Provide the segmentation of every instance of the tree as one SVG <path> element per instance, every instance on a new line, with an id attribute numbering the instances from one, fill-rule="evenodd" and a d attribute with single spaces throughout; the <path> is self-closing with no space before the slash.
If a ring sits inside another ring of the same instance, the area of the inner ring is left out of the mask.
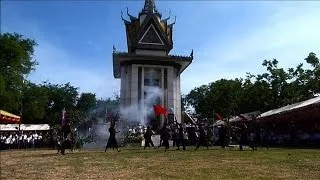
<path id="1" fill-rule="evenodd" d="M 194 88 L 194 89 L 190 91 L 190 92 L 186 97 L 188 104 L 192 105 L 197 113 L 199 115 L 203 117 L 208 117 L 209 113 L 208 114 L 208 109 L 212 108 L 212 106 L 208 100 L 207 95 L 209 92 L 209 90 L 208 85 L 202 85 L 202 86 Z"/>
<path id="2" fill-rule="evenodd" d="M 231 115 L 236 115 L 239 113 L 242 94 L 242 79 L 239 79 L 231 80 L 222 79 L 210 84 L 210 92 L 208 98 L 208 100 L 211 102 L 212 106 L 207 109 L 208 113 L 212 116 L 213 108 L 215 112 L 219 112 L 222 116 L 227 117 Z"/>
<path id="3" fill-rule="evenodd" d="M 212 117 L 213 110 L 225 116 L 234 115 L 260 110 L 261 111 L 265 111 L 306 100 L 320 94 L 320 69 L 319 60 L 315 53 L 309 53 L 308 57 L 304 60 L 313 68 L 309 69 L 304 69 L 302 63 L 294 68 L 290 68 L 286 70 L 278 66 L 278 60 L 264 60 L 262 64 L 266 69 L 265 73 L 254 75 L 247 73 L 246 79 L 240 79 L 228 80 L 224 79 L 218 80 L 207 85 L 203 85 L 195 88 L 186 96 L 187 102 L 195 108 L 196 112 L 201 117 Z"/>
<path id="4" fill-rule="evenodd" d="M 181 95 L 181 111 L 186 111 L 187 110 L 188 102 L 186 96 L 187 95 Z"/>
<path id="5" fill-rule="evenodd" d="M 195 109 L 198 115 L 199 114 L 201 118 L 209 117 L 213 117 L 213 111 L 217 112 L 225 117 L 236 114 L 241 110 L 239 105 L 241 102 L 241 98 L 243 93 L 242 88 L 242 79 L 238 79 L 232 80 L 221 79 L 207 85 L 203 85 L 199 87 L 192 90 L 186 97 L 188 103 L 192 105 Z"/>
<path id="6" fill-rule="evenodd" d="M 88 112 L 88 111 L 96 106 L 96 95 L 91 93 L 82 93 L 80 96 L 80 97 L 77 102 L 77 109 L 82 111 L 84 112 Z"/>
<path id="7" fill-rule="evenodd" d="M 53 84 L 46 82 L 44 82 L 41 86 L 46 89 L 48 97 L 48 99 L 46 107 L 46 114 L 48 122 L 55 124 L 59 123 L 61 120 L 62 115 L 62 111 L 65 107 L 66 111 L 66 115 L 67 119 L 70 117 L 74 117 L 72 113 L 73 113 L 76 108 L 77 100 L 79 92 L 78 93 L 78 88 L 75 87 L 67 83 L 63 85 Z"/>
<path id="8" fill-rule="evenodd" d="M 28 38 L 24 38 L 23 36 L 16 33 L 5 33 L 0 35 L 0 108 L 14 113 L 18 113 L 20 111 L 21 93 L 23 87 L 23 83 L 25 78 L 34 68 L 37 64 L 33 57 L 34 49 L 37 43 L 33 40 Z"/>
<path id="9" fill-rule="evenodd" d="M 318 95 L 319 95 L 320 91 L 320 65 L 319 60 L 315 53 L 311 52 L 305 60 L 307 63 L 311 65 L 314 69 L 312 70 L 306 70 L 306 76 L 309 77 L 307 85 L 307 88 L 309 88 L 310 92 L 313 96 Z"/>
<path id="10" fill-rule="evenodd" d="M 22 119 L 23 123 L 28 123 L 33 124 L 33 123 L 37 124 L 38 123 L 47 123 L 46 120 L 46 111 L 49 99 L 47 91 L 44 87 L 37 85 L 33 83 L 27 82 L 26 85 L 25 90 L 24 88 L 23 92 L 22 105 L 23 103 L 22 112 L 23 117 Z"/>
<path id="11" fill-rule="evenodd" d="M 71 83 L 67 83 L 63 85 L 53 84 L 45 82 L 44 83 L 42 86 L 46 88 L 48 92 L 49 96 L 49 102 L 48 107 L 50 110 L 51 111 L 56 111 L 54 112 L 60 111 L 64 108 L 68 109 L 72 109 L 75 108 L 76 105 L 79 92 L 78 93 L 78 88 L 77 88 L 73 86 L 69 84 Z"/>

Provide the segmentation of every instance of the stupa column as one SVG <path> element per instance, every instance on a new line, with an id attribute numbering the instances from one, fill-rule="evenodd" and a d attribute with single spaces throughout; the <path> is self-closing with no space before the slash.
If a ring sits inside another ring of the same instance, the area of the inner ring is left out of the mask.
<path id="1" fill-rule="evenodd" d="M 145 69 L 143 65 L 142 68 L 141 83 L 142 84 L 141 87 L 142 87 L 141 90 L 141 111 L 142 117 L 141 115 L 142 120 L 144 124 L 146 122 L 146 118 L 144 108 L 145 110 L 145 101 L 144 92 L 145 90 L 144 83 Z"/>
<path id="2" fill-rule="evenodd" d="M 131 73 L 132 77 L 131 75 L 131 103 L 133 111 L 131 112 L 134 114 L 131 114 L 137 118 L 139 117 L 138 110 L 138 104 L 139 106 L 138 99 L 138 69 L 137 65 L 133 64 L 131 68 L 132 72 Z"/>

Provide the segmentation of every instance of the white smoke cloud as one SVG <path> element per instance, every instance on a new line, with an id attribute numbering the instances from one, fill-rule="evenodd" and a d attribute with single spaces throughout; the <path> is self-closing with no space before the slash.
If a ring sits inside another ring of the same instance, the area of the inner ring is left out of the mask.
<path id="1" fill-rule="evenodd" d="M 146 125 L 147 123 L 145 117 L 146 119 L 149 115 L 150 116 L 154 115 L 153 107 L 157 102 L 158 104 L 157 99 L 162 97 L 163 96 L 163 92 L 159 87 L 153 86 L 145 86 L 145 92 L 147 93 L 146 96 L 143 101 L 144 106 L 143 107 L 141 106 L 142 109 L 139 108 L 139 103 L 131 104 L 130 106 L 123 108 L 120 109 L 120 111 L 121 117 L 131 122 L 136 122 L 141 124 L 142 125 Z M 141 115 L 143 114 L 145 118 L 143 118 Z"/>
<path id="2" fill-rule="evenodd" d="M 120 141 L 125 135 L 128 130 L 126 121 L 130 123 L 138 123 L 144 126 L 149 123 L 145 119 L 141 118 L 140 114 L 144 114 L 146 118 L 147 116 L 154 116 L 153 105 L 157 103 L 158 98 L 162 98 L 163 92 L 159 87 L 149 86 L 145 86 L 145 92 L 147 93 L 143 101 L 145 105 L 142 109 L 139 110 L 139 103 L 132 104 L 128 107 L 120 109 L 120 121 L 117 121 L 115 127 L 117 131 L 121 131 L 119 132 L 116 137 L 120 146 Z M 98 113 L 104 111 L 105 107 L 98 107 L 88 112 L 89 116 L 87 119 L 88 124 L 90 124 L 88 127 L 79 129 L 78 132 L 78 138 L 85 138 L 91 136 L 94 142 L 84 144 L 84 148 L 89 149 L 96 149 L 103 148 L 106 146 L 109 136 L 109 131 L 110 123 L 105 120 L 106 118 L 104 113 Z"/>

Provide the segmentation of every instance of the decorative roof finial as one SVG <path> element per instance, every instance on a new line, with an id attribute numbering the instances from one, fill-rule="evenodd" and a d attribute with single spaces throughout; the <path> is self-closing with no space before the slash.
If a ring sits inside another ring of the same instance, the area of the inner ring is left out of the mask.
<path id="1" fill-rule="evenodd" d="M 193 48 L 190 55 L 191 58 L 193 58 Z"/>
<path id="2" fill-rule="evenodd" d="M 137 20 L 137 18 L 129 14 L 128 6 L 127 8 L 126 6 L 127 12 L 128 17 L 129 16 L 131 21 L 136 20 Z"/>
<path id="3" fill-rule="evenodd" d="M 123 12 L 121 10 L 121 19 L 127 24 L 131 23 L 130 22 L 123 18 Z"/>
<path id="4" fill-rule="evenodd" d="M 169 26 L 173 26 L 176 22 L 176 15 L 175 18 L 174 22 L 168 25 Z"/>
<path id="5" fill-rule="evenodd" d="M 169 17 L 165 19 L 161 20 L 164 22 L 170 19 L 171 13 L 171 9 L 169 12 Z"/>
<path id="6" fill-rule="evenodd" d="M 142 14 L 154 14 L 159 15 L 157 16 L 161 18 L 162 15 L 160 14 L 156 8 L 154 0 L 145 0 L 144 6 L 142 10 L 143 11 L 139 13 Z"/>
<path id="7" fill-rule="evenodd" d="M 153 13 L 155 10 L 156 9 L 154 0 L 145 0 L 145 2 L 143 10 L 144 11 Z"/>
<path id="8" fill-rule="evenodd" d="M 117 51 L 114 44 L 113 45 L 113 53 L 115 53 Z"/>

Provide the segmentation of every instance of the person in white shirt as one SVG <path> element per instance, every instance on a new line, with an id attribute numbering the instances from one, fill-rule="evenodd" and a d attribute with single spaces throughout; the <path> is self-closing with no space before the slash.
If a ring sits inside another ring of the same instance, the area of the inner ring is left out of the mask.
<path id="1" fill-rule="evenodd" d="M 6 139 L 5 143 L 6 145 L 6 149 L 10 149 L 10 147 L 11 137 L 13 136 L 9 135 Z"/>
<path id="2" fill-rule="evenodd" d="M 11 144 L 11 145 L 15 143 L 16 137 L 14 136 L 12 136 L 10 144 Z"/>
<path id="3" fill-rule="evenodd" d="M 30 133 L 27 138 L 27 144 L 29 148 L 33 146 L 31 146 L 32 140 L 32 135 Z"/>
<path id="4" fill-rule="evenodd" d="M 23 148 L 26 148 L 27 146 L 28 141 L 27 140 L 28 136 L 27 138 L 27 134 L 23 134 Z"/>
<path id="5" fill-rule="evenodd" d="M 33 142 L 34 144 L 33 145 L 34 147 L 38 147 L 38 134 L 35 132 L 33 135 L 33 140 L 34 138 Z"/>

